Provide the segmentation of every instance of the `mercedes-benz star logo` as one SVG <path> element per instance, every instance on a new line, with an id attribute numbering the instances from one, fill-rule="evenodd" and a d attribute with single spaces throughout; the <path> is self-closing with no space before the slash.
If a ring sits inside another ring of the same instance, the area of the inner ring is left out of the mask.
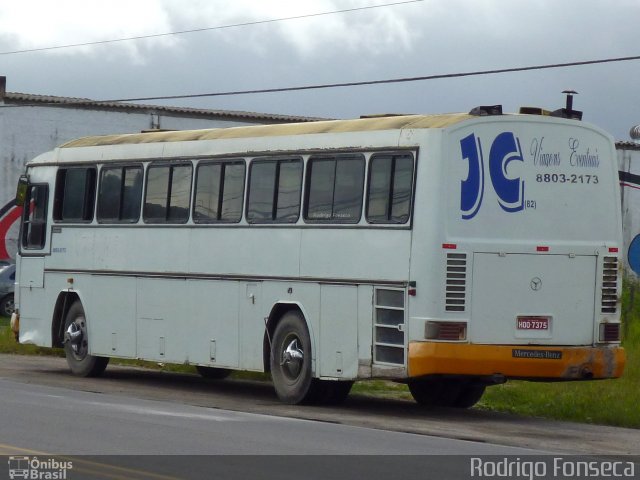
<path id="1" fill-rule="evenodd" d="M 538 291 L 541 289 L 542 285 L 542 281 L 539 277 L 535 277 L 531 280 L 530 285 L 531 289 L 534 291 Z"/>

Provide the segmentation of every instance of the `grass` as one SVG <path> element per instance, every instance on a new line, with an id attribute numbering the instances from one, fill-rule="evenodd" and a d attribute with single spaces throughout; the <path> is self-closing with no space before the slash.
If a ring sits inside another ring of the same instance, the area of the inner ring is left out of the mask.
<path id="1" fill-rule="evenodd" d="M 16 342 L 14 338 L 14 335 L 9 326 L 10 320 L 9 318 L 0 316 L 0 353 L 4 353 L 30 355 L 45 355 L 49 356 L 54 355 L 59 356 L 63 356 L 62 350 L 58 349 L 52 349 L 40 347 L 33 345 L 23 345 Z"/>
<path id="2" fill-rule="evenodd" d="M 524 415 L 579 422 L 636 428 L 640 428 L 640 411 L 638 404 L 640 397 L 640 346 L 636 336 L 635 342 L 625 342 L 627 357 L 627 364 L 623 376 L 619 379 L 580 382 L 550 383 L 511 381 L 503 385 L 488 388 L 477 408 L 514 413 Z"/>
<path id="3" fill-rule="evenodd" d="M 490 387 L 476 407 L 480 409 L 562 420 L 635 428 L 640 428 L 640 410 L 638 406 L 640 398 L 640 284 L 628 281 L 625 285 L 622 302 L 623 332 L 623 342 L 627 355 L 627 366 L 621 379 L 596 381 L 548 383 L 511 381 L 503 385 Z M 0 353 L 39 355 L 64 355 L 60 348 L 54 350 L 16 343 L 9 328 L 9 319 L 0 317 Z M 386 398 L 412 398 L 405 385 L 379 380 L 356 382 L 351 391 L 355 393 Z M 131 360 L 115 360 L 119 364 L 140 366 L 176 372 L 195 373 L 193 366 L 164 364 Z M 235 372 L 232 377 L 255 380 L 269 380 L 269 375 L 246 372 Z"/>

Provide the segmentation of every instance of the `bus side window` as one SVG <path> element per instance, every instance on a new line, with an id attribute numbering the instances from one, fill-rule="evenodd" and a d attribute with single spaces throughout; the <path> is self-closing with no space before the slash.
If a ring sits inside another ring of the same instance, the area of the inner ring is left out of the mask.
<path id="1" fill-rule="evenodd" d="M 189 216 L 189 211 L 191 188 L 192 165 L 191 163 L 167 166 L 150 166 L 147 171 L 147 183 L 144 208 L 144 221 L 148 223 L 187 223 Z"/>
<path id="2" fill-rule="evenodd" d="M 102 223 L 135 223 L 139 220 L 142 191 L 142 166 L 129 166 L 127 167 L 116 167 L 102 168 L 100 178 L 100 185 L 98 197 L 98 221 Z"/>
<path id="3" fill-rule="evenodd" d="M 30 185 L 28 189 L 25 205 L 22 238 L 22 246 L 26 249 L 42 249 L 46 241 L 47 203 L 48 201 L 48 185 Z"/>
<path id="4" fill-rule="evenodd" d="M 250 167 L 249 190 L 247 212 L 247 222 L 252 223 L 295 223 L 299 217 L 302 182 L 302 161 L 298 159 L 279 159 L 263 161 L 254 159 Z"/>
<path id="5" fill-rule="evenodd" d="M 385 223 L 400 224 L 405 223 L 409 220 L 411 207 L 413 176 L 413 157 L 409 154 L 396 155 L 390 154 L 373 155 L 370 162 L 368 195 L 367 199 L 366 216 L 368 223 Z"/>
<path id="6" fill-rule="evenodd" d="M 219 222 L 236 223 L 241 220 L 244 191 L 245 167 L 244 161 L 239 162 L 228 162 L 200 163 L 197 168 L 193 217 L 195 223 L 215 223 Z"/>
<path id="7" fill-rule="evenodd" d="M 364 158 L 360 155 L 340 155 L 333 157 L 312 157 L 309 161 L 307 181 L 307 199 L 305 211 L 305 220 L 312 223 L 358 223 L 361 217 L 364 175 Z"/>
<path id="8" fill-rule="evenodd" d="M 95 198 L 96 180 L 96 169 L 92 167 L 90 168 L 77 168 L 61 169 L 57 171 L 54 204 L 54 209 L 53 216 L 55 221 L 72 222 L 90 222 L 93 218 L 93 214 Z"/>

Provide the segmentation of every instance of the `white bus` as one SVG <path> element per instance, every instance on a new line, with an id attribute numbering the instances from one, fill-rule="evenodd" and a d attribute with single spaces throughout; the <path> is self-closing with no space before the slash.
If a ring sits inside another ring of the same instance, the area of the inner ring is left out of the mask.
<path id="1" fill-rule="evenodd" d="M 621 219 L 614 142 L 605 132 L 574 119 L 528 114 L 507 114 L 480 109 L 471 114 L 398 116 L 280 125 L 90 137 L 72 141 L 29 162 L 18 189 L 24 205 L 18 264 L 17 312 L 13 323 L 21 342 L 65 349 L 71 372 L 85 376 L 100 375 L 111 357 L 195 365 L 203 376 L 222 378 L 233 370 L 270 372 L 278 398 L 287 403 L 335 402 L 345 399 L 354 380 L 380 378 L 406 383 L 418 403 L 468 408 L 478 401 L 487 386 L 511 379 L 550 381 L 614 378 L 621 376 L 625 361 L 619 322 Z"/>

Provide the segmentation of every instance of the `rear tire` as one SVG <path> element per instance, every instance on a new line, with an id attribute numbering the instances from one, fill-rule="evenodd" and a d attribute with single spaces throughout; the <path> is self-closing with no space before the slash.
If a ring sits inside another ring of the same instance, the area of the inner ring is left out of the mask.
<path id="1" fill-rule="evenodd" d="M 221 380 L 227 378 L 232 372 L 231 370 L 222 368 L 202 366 L 196 366 L 196 369 L 203 378 L 215 380 Z"/>
<path id="2" fill-rule="evenodd" d="M 104 371 L 109 361 L 109 357 L 101 357 L 90 355 L 88 345 L 88 335 L 87 324 L 83 307 L 80 301 L 75 301 L 70 308 L 65 319 L 63 343 L 67 362 L 73 374 L 82 377 L 93 377 L 100 376 Z"/>
<path id="3" fill-rule="evenodd" d="M 312 377 L 311 363 L 312 355 L 310 336 L 305 322 L 301 314 L 296 311 L 289 311 L 283 315 L 275 329 L 270 357 L 270 367 L 275 391 L 281 401 L 290 404 L 312 403 L 320 395 L 318 381 Z"/>
<path id="4" fill-rule="evenodd" d="M 457 408 L 469 408 L 475 405 L 481 398 L 486 388 L 484 385 L 480 385 L 468 384 L 469 385 L 463 386 L 453 406 Z"/>
<path id="5" fill-rule="evenodd" d="M 416 402 L 424 406 L 437 407 L 449 407 L 454 405 L 460 393 L 461 385 L 459 381 L 444 379 L 414 379 L 409 381 L 408 386 L 411 393 Z"/>
<path id="6" fill-rule="evenodd" d="M 482 396 L 486 387 L 480 384 L 475 384 L 465 380 L 445 379 L 414 379 L 409 381 L 408 386 L 410 391 L 416 402 L 422 405 L 436 407 L 470 408 L 478 402 Z"/>

